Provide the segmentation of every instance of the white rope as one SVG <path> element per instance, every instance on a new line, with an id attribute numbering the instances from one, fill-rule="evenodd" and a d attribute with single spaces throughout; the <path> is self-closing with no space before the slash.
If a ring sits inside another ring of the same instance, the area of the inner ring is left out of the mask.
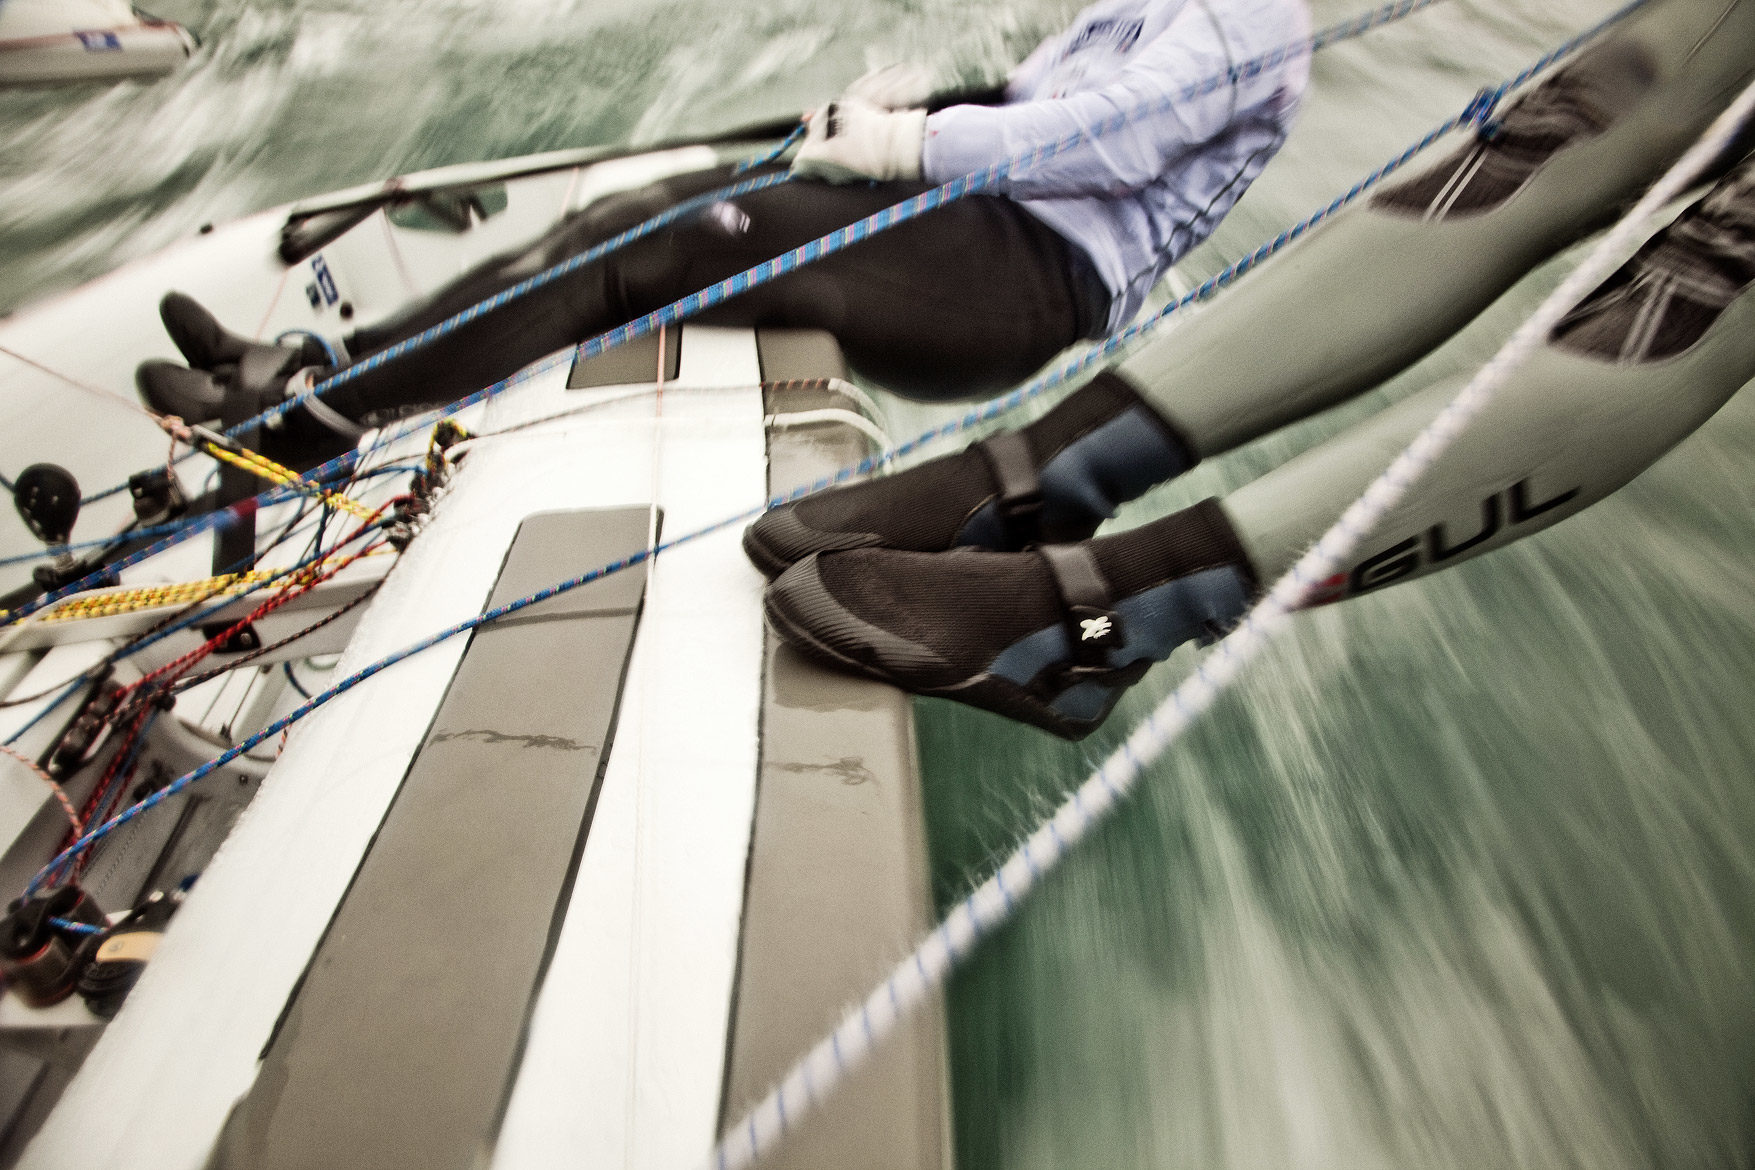
<path id="1" fill-rule="evenodd" d="M 1195 674 L 1181 684 L 1021 847 L 966 899 L 825 1039 L 815 1046 L 753 1110 L 725 1132 L 706 1164 L 719 1170 L 749 1167 L 840 1085 L 917 1007 L 939 992 L 953 967 L 984 937 L 1006 921 L 1029 891 L 1133 789 L 1145 768 L 1193 724 L 1289 620 L 1312 585 L 1333 576 L 1358 545 L 1459 436 L 1566 313 L 1608 275 L 1643 237 L 1646 223 L 1724 151 L 1755 104 L 1753 84 L 1712 125 L 1696 145 L 1645 195 L 1452 401 L 1209 655 Z"/>

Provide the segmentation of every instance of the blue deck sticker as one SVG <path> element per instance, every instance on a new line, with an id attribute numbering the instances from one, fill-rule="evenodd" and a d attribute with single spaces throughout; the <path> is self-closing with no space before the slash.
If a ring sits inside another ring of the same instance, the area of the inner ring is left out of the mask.
<path id="1" fill-rule="evenodd" d="M 89 52 L 120 51 L 122 47 L 118 36 L 112 31 L 81 31 L 75 30 L 73 35 L 78 38 L 85 50 Z"/>
<path id="2" fill-rule="evenodd" d="M 335 281 L 322 255 L 319 254 L 311 259 L 311 267 L 316 280 L 316 288 L 319 289 L 324 303 L 331 306 L 337 304 L 340 298 Z"/>

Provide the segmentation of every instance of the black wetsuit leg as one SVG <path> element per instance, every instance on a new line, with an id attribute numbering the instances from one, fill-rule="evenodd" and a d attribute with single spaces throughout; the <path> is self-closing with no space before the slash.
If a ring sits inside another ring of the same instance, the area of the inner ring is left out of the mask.
<path id="1" fill-rule="evenodd" d="M 1017 383 L 1074 340 L 1101 332 L 1109 298 L 1081 253 L 1010 200 L 976 195 L 945 206 L 723 303 L 695 319 L 716 325 L 821 327 L 837 335 L 854 369 L 902 393 L 932 398 L 979 394 Z M 506 376 L 532 360 L 605 331 L 920 192 L 922 184 L 827 184 L 799 181 L 756 192 L 689 217 L 463 326 L 428 346 L 333 389 L 325 400 L 352 417 L 456 399 Z M 394 320 L 356 332 L 347 343 L 357 359 L 402 340 L 681 201 L 732 182 L 727 169 L 675 178 L 603 201 L 560 225 L 530 249 L 489 262 Z"/>

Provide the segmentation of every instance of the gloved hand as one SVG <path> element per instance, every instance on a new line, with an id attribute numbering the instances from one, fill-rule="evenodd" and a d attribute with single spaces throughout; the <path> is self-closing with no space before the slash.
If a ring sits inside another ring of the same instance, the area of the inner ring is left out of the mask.
<path id="1" fill-rule="evenodd" d="M 933 72 L 924 66 L 908 63 L 898 63 L 873 68 L 849 85 L 843 95 L 843 99 L 863 101 L 887 111 L 925 107 L 935 92 Z"/>
<path id="2" fill-rule="evenodd" d="M 927 115 L 925 109 L 887 110 L 856 99 L 833 102 L 812 113 L 804 143 L 800 147 L 791 166 L 793 176 L 842 183 L 862 179 L 889 180 L 918 180 L 921 176 L 921 160 Z"/>

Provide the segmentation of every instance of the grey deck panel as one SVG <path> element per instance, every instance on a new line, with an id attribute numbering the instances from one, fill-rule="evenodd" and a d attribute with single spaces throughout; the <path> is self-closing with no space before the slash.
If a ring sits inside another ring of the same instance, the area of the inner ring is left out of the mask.
<path id="1" fill-rule="evenodd" d="M 533 1004 L 571 886 L 603 770 L 646 580 L 643 566 L 592 583 L 476 631 L 427 736 L 269 1045 L 258 1079 L 230 1117 L 209 1166 L 226 1170 L 313 1170 L 357 1166 L 386 1170 L 465 1170 L 485 1164 L 498 1130 Z M 498 605 L 570 575 L 580 564 L 602 564 L 646 546 L 651 512 L 645 507 L 533 515 L 521 525 L 489 604 Z"/>
<path id="2" fill-rule="evenodd" d="M 650 383 L 658 369 L 660 337 L 654 332 L 591 357 L 575 356 L 565 386 L 570 390 Z M 681 325 L 664 330 L 665 381 L 675 380 L 680 366 L 680 341 Z"/>
<path id="3" fill-rule="evenodd" d="M 817 667 L 767 636 L 761 765 L 721 1126 L 732 1124 L 782 1077 L 798 1057 L 832 1028 L 850 1003 L 867 993 L 933 924 L 910 699 L 893 688 Z M 827 1105 L 800 1124 L 762 1165 L 778 1170 L 945 1170 L 952 1164 L 943 1015 L 936 1006 L 913 1019 Z M 865 437 L 842 424 L 774 432 L 770 441 L 770 488 L 784 491 L 867 455 Z M 762 329 L 757 335 L 764 380 L 773 383 L 846 376 L 838 348 L 826 333 Z M 847 406 L 845 397 L 811 386 L 770 385 L 767 406 L 771 414 Z"/>

